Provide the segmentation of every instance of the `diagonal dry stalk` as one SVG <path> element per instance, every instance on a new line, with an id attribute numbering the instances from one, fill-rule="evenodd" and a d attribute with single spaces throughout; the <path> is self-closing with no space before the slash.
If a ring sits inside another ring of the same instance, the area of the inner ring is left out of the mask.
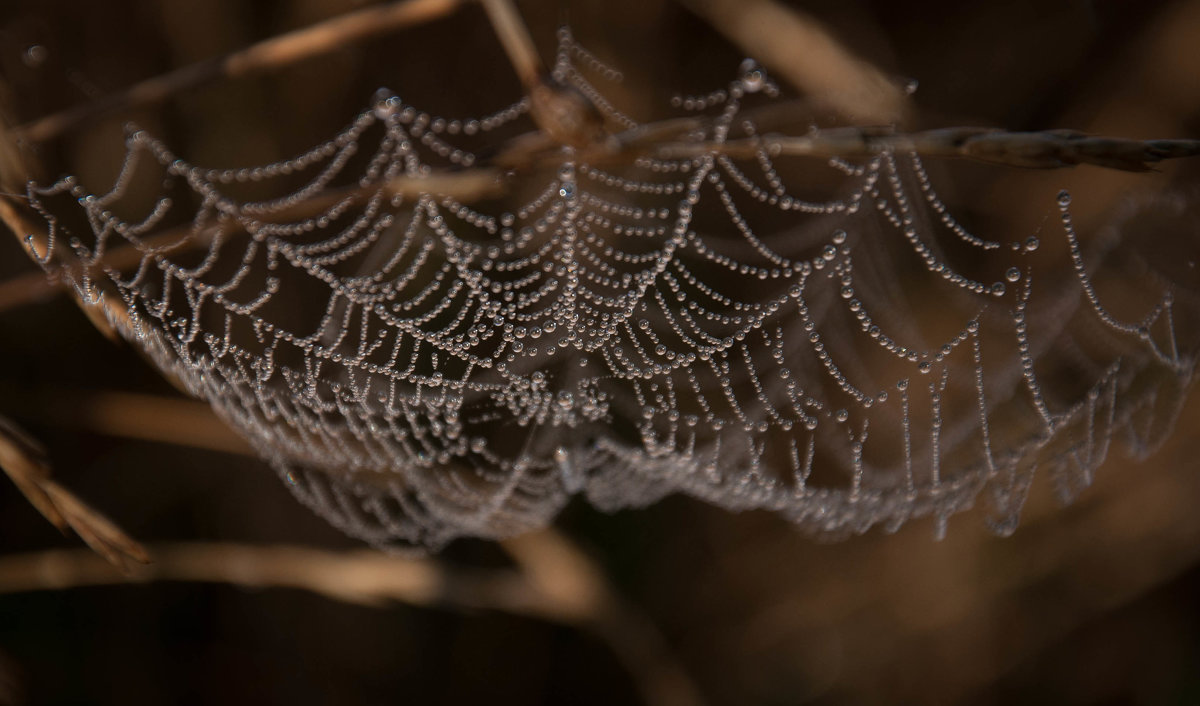
<path id="1" fill-rule="evenodd" d="M 220 583 L 251 588 L 288 588 L 306 590 L 328 599 L 373 608 L 387 608 L 398 602 L 418 607 L 455 609 L 465 611 L 492 610 L 554 622 L 592 633 L 608 645 L 627 669 L 647 703 L 656 706 L 701 706 L 705 700 L 649 620 L 617 599 L 595 563 L 563 536 L 544 530 L 507 545 L 517 564 L 515 569 L 470 570 L 431 559 L 392 556 L 373 550 L 339 552 L 292 546 L 257 546 L 227 543 L 172 543 L 151 546 L 155 562 L 119 576 L 93 554 L 80 550 L 55 550 L 0 557 L 0 595 L 30 591 L 57 590 L 79 587 L 169 581 Z"/>
<path id="2" fill-rule="evenodd" d="M 20 141 L 43 142 L 66 133 L 99 116 L 122 110 L 161 102 L 183 91 L 213 80 L 239 77 L 282 67 L 303 59 L 338 50 L 351 43 L 447 15 L 458 7 L 464 0 L 403 0 L 347 13 L 302 29 L 280 35 L 224 56 L 186 66 L 139 83 L 124 90 L 34 121 L 16 128 L 15 132 Z"/>
<path id="3" fill-rule="evenodd" d="M 583 152 L 583 158 L 600 163 L 627 162 L 642 154 L 671 159 L 717 154 L 748 159 L 759 153 L 807 158 L 858 158 L 898 152 L 930 157 L 956 158 L 1011 167 L 1053 169 L 1087 165 L 1133 172 L 1151 171 L 1162 161 L 1200 155 L 1200 140 L 1176 139 L 1142 140 L 1088 135 L 1074 131 L 1009 132 L 984 128 L 950 128 L 910 133 L 864 128 L 836 128 L 813 131 L 802 137 L 773 135 L 718 143 L 655 141 L 655 137 L 671 137 L 680 130 L 676 120 L 640 126 Z M 509 171 L 486 167 L 450 173 L 435 173 L 423 178 L 401 177 L 381 186 L 325 193 L 279 215 L 283 218 L 317 212 L 347 197 L 365 197 L 381 188 L 386 193 L 414 197 L 426 194 L 448 195 L 464 203 L 505 193 L 513 176 L 531 168 L 553 166 L 562 156 L 539 139 L 533 144 L 518 137 L 509 149 L 501 150 L 497 161 Z M 0 312 L 44 300 L 66 284 L 66 278 L 47 279 L 40 271 L 0 283 Z M 44 229 L 21 215 L 17 199 L 0 197 L 0 218 L 18 237 L 32 235 L 36 243 L 45 243 Z M 86 268 L 93 276 L 107 268 L 124 270 L 137 265 L 147 254 L 145 247 L 124 246 L 110 249 L 101 259 Z M 204 247 L 211 239 L 172 230 L 147 240 L 148 245 L 182 242 L 184 247 Z"/>
<path id="4" fill-rule="evenodd" d="M 581 149 L 604 142 L 608 135 L 604 117 L 588 98 L 572 87 L 559 84 L 546 69 L 538 54 L 527 28 L 512 0 L 480 0 L 529 100 L 529 114 L 539 130 L 531 144 L 552 147 L 567 145 Z"/>
<path id="5" fill-rule="evenodd" d="M 646 617 L 622 600 L 606 578 L 601 567 L 566 536 L 552 530 L 543 530 L 503 541 L 504 548 L 520 566 L 528 581 L 553 603 L 568 607 L 595 633 L 608 642 L 637 683 L 647 703 L 666 706 L 685 706 L 705 703 L 700 691 L 672 652 L 660 630 Z"/>
<path id="6" fill-rule="evenodd" d="M 244 586 L 302 588 L 335 600 L 382 608 L 394 600 L 418 606 L 497 610 L 544 619 L 588 630 L 607 643 L 636 682 L 647 703 L 659 706 L 699 706 L 705 700 L 655 625 L 635 607 L 623 600 L 606 578 L 603 568 L 568 537 L 549 528 L 500 543 L 517 564 L 518 571 L 463 571 L 431 558 L 395 557 L 373 550 L 339 553 L 298 547 L 191 544 L 158 545 L 147 551 L 48 477 L 50 472 L 37 443 L 0 416 L 0 463 L 34 505 L 61 530 L 71 525 L 95 551 L 125 572 L 121 577 L 88 552 L 59 550 L 0 558 L 0 593 L 149 581 L 194 581 L 227 583 Z M 210 406 L 197 401 L 142 394 L 61 390 L 59 394 L 35 395 L 4 387 L 2 399 L 17 402 L 24 417 L 43 419 L 103 434 L 256 457 L 245 441 L 217 419 Z M 152 554 L 153 566 L 134 566 L 129 559 L 145 564 Z"/>
<path id="7" fill-rule="evenodd" d="M 255 588 L 299 588 L 342 602 L 380 608 L 396 601 L 422 607 L 451 606 L 469 610 L 487 608 L 561 621 L 575 618 L 551 599 L 536 595 L 516 571 L 476 572 L 453 568 L 431 559 L 395 557 L 372 550 L 337 552 L 302 547 L 199 543 L 178 543 L 152 546 L 156 561 L 125 576 L 116 575 L 94 555 L 82 550 L 52 550 L 0 558 L 0 594 L 89 586 L 164 581 L 216 582 Z"/>
<path id="8" fill-rule="evenodd" d="M 494 30 L 513 66 L 524 89 L 529 92 L 541 83 L 546 72 L 527 28 L 511 0 L 479 0 L 486 12 Z"/>
<path id="9" fill-rule="evenodd" d="M 257 458 L 247 442 L 216 416 L 209 405 L 192 399 L 109 390 L 82 390 L 70 388 L 23 388 L 6 385 L 0 387 L 0 399 L 5 400 L 5 410 L 23 420 L 85 430 L 105 435 L 253 457 Z"/>
<path id="10" fill-rule="evenodd" d="M 128 573 L 134 563 L 146 564 L 151 561 L 145 549 L 109 520 L 52 479 L 45 451 L 36 441 L 10 420 L 0 416 L 0 469 L 6 473 L 36 509 L 61 531 L 72 529 L 97 553 L 111 564 Z"/>
<path id="11" fill-rule="evenodd" d="M 757 59 L 818 102 L 861 124 L 884 125 L 900 125 L 911 117 L 912 107 L 908 92 L 901 81 L 890 77 L 868 62 L 856 56 L 815 19 L 795 7 L 788 7 L 774 0 L 678 0 L 681 4 L 703 18 L 712 26 Z"/>

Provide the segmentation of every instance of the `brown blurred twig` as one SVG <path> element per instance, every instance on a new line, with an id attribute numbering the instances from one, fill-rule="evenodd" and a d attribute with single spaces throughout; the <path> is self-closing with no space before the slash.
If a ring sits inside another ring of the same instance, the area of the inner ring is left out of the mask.
<path id="1" fill-rule="evenodd" d="M 249 547 L 237 545 L 163 545 L 150 548 L 155 563 L 122 579 L 86 552 L 59 551 L 0 558 L 0 593 L 155 580 L 209 581 L 259 587 L 287 587 L 304 589 L 338 600 L 376 607 L 392 600 L 418 605 L 492 609 L 547 619 L 584 628 L 606 641 L 634 678 L 649 705 L 694 706 L 704 703 L 699 691 L 651 621 L 620 598 L 607 581 L 602 568 L 563 535 L 545 530 L 504 541 L 504 546 L 522 570 L 518 572 L 463 573 L 432 560 L 390 557 L 371 550 L 342 554 L 292 547 Z M 218 419 L 207 404 L 189 400 L 133 393 L 62 391 L 58 394 L 22 394 L 19 390 L 5 389 L 2 397 L 26 415 L 110 435 L 253 456 L 251 447 Z M 41 510 L 37 494 L 25 491 Z M 0 435 L 0 465 L 4 465 L 3 444 Z"/>
<path id="2" fill-rule="evenodd" d="M 0 470 L 4 471 L 35 508 L 62 532 L 72 529 L 98 554 L 111 564 L 127 572 L 134 562 L 144 564 L 150 561 L 144 548 L 105 517 L 53 480 L 45 450 L 30 436 L 6 418 L 0 416 Z"/>
<path id="3" fill-rule="evenodd" d="M 299 30 L 280 35 L 227 55 L 187 66 L 141 82 L 124 90 L 104 96 L 95 101 L 44 117 L 16 129 L 19 139 L 35 142 L 46 141 L 71 130 L 100 115 L 124 109 L 160 102 L 182 91 L 216 79 L 240 77 L 286 65 L 302 59 L 337 50 L 351 43 L 447 15 L 461 4 L 461 0 L 405 0 L 351 12 Z"/>
<path id="4" fill-rule="evenodd" d="M 524 88 L 528 91 L 540 83 L 545 70 L 527 29 L 511 0 L 480 0 L 486 11 L 490 21 Z"/>
<path id="5" fill-rule="evenodd" d="M 106 390 L 59 389 L 40 387 L 35 390 L 5 386 L 0 388 L 0 396 L 5 402 L 4 412 L 43 423 L 78 428 L 105 435 L 243 455 L 254 455 L 250 445 L 223 423 L 206 403 L 186 398 Z"/>
<path id="6" fill-rule="evenodd" d="M 911 110 L 908 94 L 900 82 L 889 77 L 868 62 L 852 54 L 818 21 L 794 7 L 788 7 L 774 0 L 678 0 L 685 6 L 706 20 L 745 51 L 817 101 L 825 104 L 861 124 L 897 125 L 903 123 Z"/>
<path id="7" fill-rule="evenodd" d="M 489 608 L 574 624 L 578 616 L 549 597 L 541 595 L 516 571 L 475 572 L 451 568 L 432 559 L 398 557 L 367 549 L 348 552 L 336 552 L 300 547 L 197 543 L 175 543 L 150 546 L 154 562 L 122 576 L 91 554 L 80 550 L 52 550 L 0 557 L 0 594 L 157 581 L 189 581 L 225 583 L 256 588 L 278 587 L 308 590 L 335 600 L 375 607 L 398 601 L 419 606 L 453 606 L 470 609 Z"/>
<path id="8" fill-rule="evenodd" d="M 566 537 L 549 529 L 508 540 L 502 544 L 522 570 L 522 576 L 451 582 L 457 588 L 450 603 L 471 607 L 489 607 L 584 626 L 606 640 L 637 681 L 648 703 L 669 706 L 686 706 L 703 703 L 702 697 L 654 624 L 622 600 L 606 579 L 602 568 Z M 251 548 L 230 546 L 225 553 L 205 546 L 173 545 L 153 549 L 155 567 L 133 574 L 132 580 L 185 580 L 230 582 L 244 585 L 301 587 L 340 600 L 373 605 L 386 598 L 422 605 L 447 603 L 431 589 L 447 583 L 442 566 L 427 560 L 389 558 L 370 551 L 343 556 L 294 548 Z M 219 420 L 207 404 L 190 400 L 125 392 L 65 390 L 24 394 L 18 389 L 5 388 L 2 397 L 25 415 L 109 435 L 253 456 L 250 446 Z M 119 582 L 118 578 L 76 553 L 51 553 L 22 558 L 0 559 L 0 592 L 51 588 Z M 231 577 L 229 567 L 249 563 L 254 551 L 256 573 L 238 572 Z M 387 567 L 396 567 L 397 577 L 381 577 Z"/>
<path id="9" fill-rule="evenodd" d="M 565 86 L 554 80 L 546 70 L 520 14 L 511 0 L 480 0 L 529 100 L 529 114 L 539 129 L 539 133 L 533 136 L 533 145 L 569 145 L 579 148 L 586 148 L 604 141 L 608 134 L 603 115 L 590 100 L 573 87 Z"/>
<path id="10" fill-rule="evenodd" d="M 414 200 L 424 195 L 448 196 L 467 203 L 503 192 L 502 176 L 497 170 L 482 168 L 454 172 L 435 172 L 423 177 L 397 177 L 383 184 L 329 190 L 273 215 L 278 219 L 302 218 L 325 211 L 336 204 L 344 204 L 348 199 L 363 200 L 373 195 L 400 196 Z M 141 244 L 109 248 L 96 262 L 80 266 L 83 272 L 76 272 L 74 280 L 84 273 L 89 277 L 95 277 L 107 269 L 126 271 L 139 265 L 142 260 L 159 252 L 200 249 L 210 245 L 217 229 L 198 231 L 188 228 L 172 228 L 145 238 Z M 0 312 L 48 299 L 71 282 L 72 277 L 52 276 L 38 270 L 0 283 Z M 17 236 L 33 234 L 39 244 L 46 241 L 43 227 L 20 215 L 15 199 L 0 197 L 0 223 L 8 224 Z"/>
<path id="11" fill-rule="evenodd" d="M 704 701 L 653 623 L 622 600 L 605 578 L 603 569 L 568 538 L 549 529 L 504 541 L 505 548 L 521 568 L 521 574 L 460 575 L 429 559 L 402 559 L 366 551 L 342 555 L 291 547 L 255 548 L 232 545 L 171 545 L 153 548 L 154 566 L 131 574 L 131 580 L 185 580 L 302 588 L 339 600 L 375 606 L 388 598 L 418 605 L 447 605 L 504 610 L 584 627 L 606 640 L 637 681 L 648 703 L 666 706 L 694 706 Z M 26 414 L 104 434 L 252 456 L 254 451 L 202 402 L 143 394 L 65 391 L 60 394 L 23 395 L 8 388 L 2 398 L 15 403 Z M 53 552 L 20 557 L 0 558 L 0 593 L 121 582 L 119 578 L 79 552 Z M 0 435 L 0 465 L 4 465 L 3 439 Z M 39 508 L 36 493 L 29 496 Z"/>
<path id="12" fill-rule="evenodd" d="M 521 567 L 528 580 L 544 595 L 553 597 L 555 602 L 565 607 L 572 607 L 580 619 L 606 640 L 637 682 L 647 703 L 668 706 L 697 706 L 705 702 L 701 693 L 652 621 L 623 601 L 605 577 L 604 569 L 565 536 L 550 529 L 524 535 L 504 541 L 503 546 Z"/>
<path id="13" fill-rule="evenodd" d="M 309 591 L 333 600 L 376 608 L 399 602 L 415 606 L 500 611 L 547 620 L 588 630 L 604 640 L 629 670 L 649 703 L 658 706 L 689 706 L 703 703 L 699 693 L 646 619 L 615 601 L 605 586 L 601 571 L 563 536 L 545 530 L 513 541 L 509 545 L 519 564 L 518 570 L 468 570 L 427 558 L 396 557 L 372 550 L 337 552 L 292 546 L 257 546 L 223 543 L 169 543 L 150 546 L 153 564 L 135 567 L 126 575 L 118 574 L 94 554 L 80 550 L 55 550 L 0 557 L 0 594 L 161 581 L 215 582 L 255 588 L 289 588 Z"/>
<path id="14" fill-rule="evenodd" d="M 596 146 L 587 156 L 601 162 L 627 159 L 636 154 L 649 153 L 662 158 L 684 158 L 716 153 L 738 158 L 749 158 L 762 151 L 770 155 L 819 158 L 845 158 L 868 157 L 891 152 L 909 152 L 926 157 L 950 157 L 1014 167 L 1049 169 L 1088 165 L 1133 172 L 1150 171 L 1161 161 L 1200 155 L 1200 140 L 1174 139 L 1142 140 L 1088 135 L 1075 131 L 1009 132 L 985 128 L 960 127 L 909 133 L 863 128 L 832 128 L 796 137 L 775 135 L 717 143 L 701 142 L 655 142 L 649 138 L 661 133 L 670 137 L 679 131 L 675 120 L 638 127 L 616 143 Z M 437 173 L 421 178 L 401 177 L 383 186 L 385 193 L 415 198 L 427 194 L 448 195 L 465 202 L 504 193 L 506 177 L 497 169 L 481 168 L 456 172 Z M 0 312 L 51 297 L 67 280 L 49 279 L 39 271 L 0 283 Z M 100 260 L 87 268 L 92 275 L 107 267 L 120 270 L 136 265 L 156 243 L 167 244 L 187 240 L 190 247 L 204 247 L 210 240 L 172 230 L 147 240 L 146 246 L 113 248 Z M 15 199 L 0 197 L 0 219 L 20 238 L 34 235 L 33 241 L 44 248 L 44 229 L 23 215 Z M 380 187 L 330 191 L 277 215 L 282 219 L 317 212 L 349 197 L 368 195 Z M 515 168 L 562 158 L 557 152 L 523 152 L 523 164 L 507 164 Z"/>
<path id="15" fill-rule="evenodd" d="M 672 158 L 696 156 L 715 152 L 736 157 L 751 157 L 760 152 L 778 156 L 858 158 L 896 152 L 914 153 L 926 157 L 952 157 L 1016 167 L 1049 169 L 1088 165 L 1127 171 L 1150 171 L 1159 161 L 1200 155 L 1200 140 L 1180 139 L 1141 140 L 1096 136 L 1068 130 L 1052 130 L 1036 132 L 1013 132 L 984 128 L 958 127 L 908 133 L 862 128 L 837 128 L 814 131 L 805 136 L 771 136 L 718 143 L 670 143 L 657 146 L 652 152 L 658 156 Z"/>

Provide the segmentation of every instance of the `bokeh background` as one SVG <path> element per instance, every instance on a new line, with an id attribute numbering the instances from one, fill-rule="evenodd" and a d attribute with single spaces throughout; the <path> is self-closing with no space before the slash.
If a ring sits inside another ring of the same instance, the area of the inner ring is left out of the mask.
<path id="1" fill-rule="evenodd" d="M 607 704 L 646 703 L 657 663 L 637 663 L 648 639 L 691 686 L 666 692 L 666 700 L 693 694 L 709 704 L 974 703 L 1186 704 L 1200 702 L 1200 489 L 1200 401 L 1191 403 L 1167 446 L 1137 465 L 1114 453 L 1091 488 L 1072 507 L 1059 508 L 1047 483 L 1037 485 L 1017 535 L 998 540 L 972 514 L 952 519 L 948 538 L 936 543 L 928 521 L 832 544 L 816 543 L 768 514 L 731 514 L 679 497 L 646 509 L 604 516 L 579 502 L 564 513 L 555 531 L 589 559 L 639 632 L 616 640 L 601 624 L 530 616 L 528 611 L 451 601 L 357 605 L 298 589 L 245 589 L 225 583 L 173 582 L 62 588 L 43 570 L 40 589 L 15 591 L 18 558 L 79 545 L 44 522 L 10 483 L 0 483 L 0 704 L 198 704 Z M 0 413 L 15 419 L 45 444 L 61 481 L 151 547 L 188 541 L 257 546 L 299 545 L 339 552 L 361 549 L 296 503 L 270 470 L 245 454 L 202 405 L 185 400 L 128 346 L 107 341 L 68 298 L 48 290 L 34 301 L 0 309 Z M 1024 129 L 1067 127 L 1127 137 L 1197 137 L 1200 122 L 1200 2 L 819 0 L 792 4 L 819 19 L 846 45 L 890 74 L 919 80 L 917 123 L 924 127 L 965 124 Z M 333 135 L 384 85 L 436 115 L 477 115 L 511 102 L 521 91 L 481 8 L 468 4 L 447 16 L 258 76 L 204 84 L 165 103 L 103 117 L 37 148 L 46 176 L 74 173 L 97 186 L 113 179 L 122 157 L 123 124 L 133 119 L 196 163 L 238 166 L 273 161 Z M 7 0 L 0 9 L 0 63 L 10 118 L 20 123 L 118 91 L 136 81 L 367 5 L 349 0 L 117 0 L 101 3 Z M 728 80 L 746 54 L 681 5 L 665 0 L 519 1 L 543 57 L 552 58 L 555 28 L 566 21 L 584 44 L 626 72 L 623 100 L 650 113 L 673 93 L 713 88 Z M 1076 218 L 1095 227 L 1126 194 L 1194 193 L 1200 169 L 1186 163 L 1153 175 L 1120 175 L 1089 168 L 981 183 L 977 175 L 945 197 L 1016 228 L 1036 226 L 1046 213 L 1025 206 L 1023 189 L 1071 187 L 1095 204 Z M 462 540 L 428 563 L 482 574 L 521 566 L 511 548 Z M 0 283 L 37 272 L 14 238 L 0 237 Z M 1200 238 L 1194 207 L 1178 237 Z"/>

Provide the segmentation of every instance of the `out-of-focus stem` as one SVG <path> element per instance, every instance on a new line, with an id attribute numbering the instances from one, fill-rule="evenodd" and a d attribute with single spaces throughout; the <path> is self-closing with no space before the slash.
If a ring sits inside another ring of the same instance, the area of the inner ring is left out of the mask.
<path id="1" fill-rule="evenodd" d="M 96 100 L 39 119 L 16 129 L 18 139 L 36 142 L 50 140 L 104 114 L 163 101 L 180 92 L 215 79 L 240 77 L 288 65 L 303 59 L 337 50 L 351 43 L 447 15 L 461 4 L 463 0 L 406 0 L 344 14 L 305 28 L 271 38 L 230 54 L 180 68 L 138 83 L 122 91 L 106 95 Z"/>

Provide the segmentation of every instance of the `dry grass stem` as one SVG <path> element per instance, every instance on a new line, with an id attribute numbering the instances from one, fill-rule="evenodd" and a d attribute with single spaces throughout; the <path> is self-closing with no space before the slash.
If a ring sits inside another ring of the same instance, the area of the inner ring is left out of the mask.
<path id="1" fill-rule="evenodd" d="M 97 553 L 111 564 L 128 573 L 133 563 L 147 564 L 150 560 L 144 548 L 105 517 L 60 485 L 51 479 L 49 466 L 44 449 L 27 434 L 8 419 L 0 417 L 0 466 L 36 509 L 61 531 L 71 528 Z"/>
<path id="2" fill-rule="evenodd" d="M 429 560 L 392 558 L 370 550 L 343 555 L 296 548 L 255 548 L 226 545 L 176 545 L 154 548 L 155 565 L 132 574 L 132 580 L 174 580 L 213 581 L 260 587 L 274 586 L 306 589 L 339 600 L 372 606 L 391 599 L 418 605 L 446 605 L 503 610 L 586 627 L 607 641 L 636 679 L 649 704 L 688 706 L 704 703 L 699 692 L 651 622 L 619 598 L 604 576 L 604 570 L 566 537 L 549 529 L 508 540 L 503 545 L 521 568 L 521 575 L 460 576 Z M 5 389 L 4 399 L 16 402 L 25 413 L 109 435 L 253 456 L 252 449 L 200 402 L 147 395 L 108 392 L 25 395 Z M 110 571 L 99 568 L 87 556 L 69 552 L 54 552 L 0 559 L 0 593 L 123 582 Z M 89 523 L 79 534 L 107 558 L 123 544 L 113 539 L 111 523 Z M 13 477 L 35 504 L 44 485 L 25 481 L 49 470 L 28 460 Z M 58 498 L 56 488 L 38 506 L 47 515 L 65 507 L 66 523 L 81 503 Z M 27 453 L 16 458 L 37 459 L 35 454 Z M 7 459 L 0 444 L 0 464 Z"/>
<path id="3" fill-rule="evenodd" d="M 911 152 L 926 157 L 952 157 L 1016 167 L 1048 169 L 1090 165 L 1126 171 L 1150 171 L 1159 161 L 1200 155 L 1200 140 L 1173 139 L 1145 140 L 1091 136 L 1075 131 L 1010 132 L 985 128 L 958 127 L 910 133 L 903 133 L 865 128 L 838 128 L 815 131 L 803 137 L 774 136 L 717 143 L 677 143 L 662 145 L 652 150 L 656 155 L 669 158 L 696 156 L 716 152 L 736 157 L 751 157 L 762 150 L 773 156 L 781 155 L 824 158 L 837 157 L 868 157 L 890 152 Z"/>
<path id="4" fill-rule="evenodd" d="M 39 269 L 0 283 L 0 312 L 6 311 L 27 305 L 46 301 L 59 294 L 61 283 L 49 277 Z"/>
<path id="5" fill-rule="evenodd" d="M 0 188 L 5 192 L 11 192 L 26 183 L 38 173 L 38 165 L 17 140 L 14 131 L 10 128 L 9 113 L 3 100 L 9 93 L 7 84 L 0 79 Z M 29 218 L 28 208 L 19 207 L 20 200 L 9 193 L 0 194 L 0 223 L 7 227 L 30 256 L 35 260 L 41 261 L 51 245 L 51 239 L 44 225 L 39 225 Z M 111 339 L 117 339 L 118 335 L 108 317 L 128 324 L 128 313 L 122 308 L 108 307 L 104 299 L 104 289 L 101 285 L 96 303 L 87 303 L 75 292 L 74 298 L 86 315 L 99 330 Z"/>
<path id="6" fill-rule="evenodd" d="M 211 243 L 214 233 L 213 229 L 198 231 L 187 229 L 170 229 L 144 239 L 141 246 L 127 245 L 106 249 L 103 255 L 94 262 L 83 267 L 90 278 L 105 270 L 126 271 L 138 266 L 150 251 L 165 251 L 176 246 L 189 247 L 204 247 Z M 37 270 L 0 283 L 0 313 L 18 307 L 43 301 L 58 293 L 63 288 L 69 286 L 69 279 Z M 4 214 L 4 199 L 0 198 L 0 222 L 23 222 L 15 218 L 15 213 L 6 218 Z M 23 221 L 26 227 L 32 226 L 28 221 Z M 20 237 L 20 231 L 13 231 Z"/>
<path id="7" fill-rule="evenodd" d="M 256 457 L 250 446 L 217 417 L 207 403 L 187 399 L 165 396 L 111 391 L 49 390 L 44 388 L 29 390 L 7 387 L 0 390 L 11 409 L 18 409 L 23 417 L 111 436 Z"/>
<path id="8" fill-rule="evenodd" d="M 524 88 L 528 92 L 540 83 L 545 70 L 528 30 L 511 0 L 480 0 L 486 11 L 489 19 Z"/>
<path id="9" fill-rule="evenodd" d="M 1007 166 L 1047 169 L 1089 165 L 1125 171 L 1151 171 L 1160 161 L 1200 155 L 1200 140 L 1172 139 L 1145 140 L 1092 136 L 1075 131 L 1009 132 L 986 128 L 958 127 L 911 133 L 865 128 L 838 128 L 816 131 L 802 137 L 774 136 L 717 143 L 655 142 L 655 137 L 671 137 L 699 124 L 695 118 L 648 124 L 617 136 L 614 146 L 597 146 L 589 156 L 599 162 L 624 160 L 648 152 L 664 158 L 691 157 L 716 152 L 738 158 L 750 158 L 764 149 L 768 154 L 816 158 L 873 156 L 889 152 L 911 152 L 926 157 L 959 158 Z M 382 186 L 384 193 L 414 199 L 426 194 L 449 196 L 466 203 L 505 193 L 505 178 L 498 169 L 481 168 L 456 172 L 442 172 L 423 177 L 400 177 Z M 206 247 L 212 236 L 174 229 L 147 239 L 144 247 L 115 247 L 86 268 L 91 276 L 107 268 L 121 271 L 135 266 L 151 251 L 176 245 L 189 248 Z M 48 299 L 68 280 L 47 277 L 41 273 L 31 273 L 0 284 L 0 312 Z M 497 159 L 505 168 L 516 169 L 543 166 L 562 158 L 540 132 L 516 139 Z M 46 247 L 44 230 L 25 217 L 15 198 L 0 198 L 0 218 L 26 246 Z M 381 187 L 332 190 L 279 214 L 282 220 L 317 213 L 349 198 L 365 198 Z M 98 327 L 112 338 L 116 337 L 105 317 L 92 316 L 96 306 L 80 303 Z"/>
<path id="10" fill-rule="evenodd" d="M 698 685 L 694 683 L 653 622 L 623 601 L 606 579 L 604 569 L 593 560 L 565 535 L 548 529 L 519 536 L 502 542 L 505 549 L 521 567 L 524 574 L 541 595 L 548 596 L 606 640 L 637 682 L 646 703 L 662 706 L 699 706 L 705 702 Z"/>
<path id="11" fill-rule="evenodd" d="M 604 117 L 588 98 L 572 87 L 561 85 L 550 76 L 539 56 L 525 24 L 511 0 L 482 0 L 490 21 L 529 99 L 529 113 L 544 137 L 558 145 L 569 145 L 583 149 L 599 144 L 609 136 Z"/>
<path id="12" fill-rule="evenodd" d="M 850 52 L 818 21 L 798 10 L 771 0 L 678 0 L 752 56 L 817 102 L 836 110 L 857 123 L 887 125 L 903 124 L 910 111 L 909 95 L 901 83 Z"/>
<path id="13" fill-rule="evenodd" d="M 50 495 L 43 490 L 43 484 L 49 480 L 51 472 L 44 447 L 9 419 L 0 416 L 0 466 L 36 509 L 62 532 L 67 530 L 67 521 L 57 509 Z"/>
<path id="14" fill-rule="evenodd" d="M 228 55 L 190 65 L 136 84 L 123 91 L 107 95 L 96 100 L 37 120 L 17 128 L 19 139 L 35 142 L 50 140 L 101 115 L 121 110 L 160 102 L 182 91 L 216 79 L 240 77 L 285 66 L 300 60 L 340 49 L 351 43 L 445 16 L 457 8 L 463 0 L 405 0 L 351 12 L 305 28 L 274 37 Z"/>
<path id="15" fill-rule="evenodd" d="M 0 558 L 0 593 L 8 593 L 159 581 L 188 581 L 222 583 L 254 588 L 292 588 L 310 591 L 334 600 L 371 607 L 382 607 L 392 600 L 424 607 L 446 606 L 467 609 L 493 609 L 574 624 L 575 616 L 550 598 L 541 595 L 516 571 L 453 569 L 432 559 L 395 557 L 370 549 L 338 552 L 291 546 L 261 546 L 207 543 L 153 545 L 154 563 L 135 570 L 125 577 L 117 574 L 91 554 L 76 550 L 54 550 Z"/>
<path id="16" fill-rule="evenodd" d="M 152 546 L 153 564 L 135 567 L 126 575 L 119 574 L 93 554 L 77 550 L 55 550 L 0 557 L 0 594 L 162 581 L 222 583 L 250 588 L 289 588 L 309 591 L 336 601 L 380 609 L 396 602 L 422 607 L 438 607 L 465 610 L 495 610 L 570 625 L 596 633 L 631 671 L 648 703 L 658 706 L 690 706 L 704 703 L 673 655 L 662 649 L 661 637 L 647 631 L 648 621 L 627 610 L 615 611 L 600 603 L 560 590 L 571 585 L 589 595 L 606 590 L 600 570 L 563 536 L 544 531 L 515 540 L 509 545 L 519 562 L 519 570 L 472 570 L 455 568 L 432 559 L 390 556 L 373 550 L 336 552 L 291 546 L 256 546 L 222 543 L 177 543 Z"/>
<path id="17" fill-rule="evenodd" d="M 456 172 L 436 172 L 424 177 L 398 177 L 384 184 L 327 191 L 292 208 L 281 211 L 276 215 L 279 219 L 300 218 L 319 213 L 347 200 L 363 200 L 378 192 L 386 196 L 403 196 L 414 200 L 423 195 L 449 196 L 465 203 L 500 194 L 504 191 L 500 172 L 489 169 L 475 169 Z M 190 228 L 173 228 L 144 239 L 140 246 L 126 245 L 108 249 L 94 262 L 80 265 L 90 279 L 106 270 L 126 271 L 138 266 L 142 260 L 159 252 L 199 249 L 210 245 L 216 233 L 215 229 L 197 231 Z M 0 312 L 46 300 L 71 283 L 71 278 L 60 275 L 47 277 L 44 272 L 34 272 L 0 283 Z M 0 197 L 0 222 L 7 224 L 17 236 L 33 234 L 37 243 L 45 243 L 44 227 L 38 227 L 22 215 L 15 199 Z M 91 311 L 95 306 L 87 306 L 84 311 Z M 105 320 L 101 328 L 110 328 Z M 76 272 L 74 279 L 84 272 Z"/>

